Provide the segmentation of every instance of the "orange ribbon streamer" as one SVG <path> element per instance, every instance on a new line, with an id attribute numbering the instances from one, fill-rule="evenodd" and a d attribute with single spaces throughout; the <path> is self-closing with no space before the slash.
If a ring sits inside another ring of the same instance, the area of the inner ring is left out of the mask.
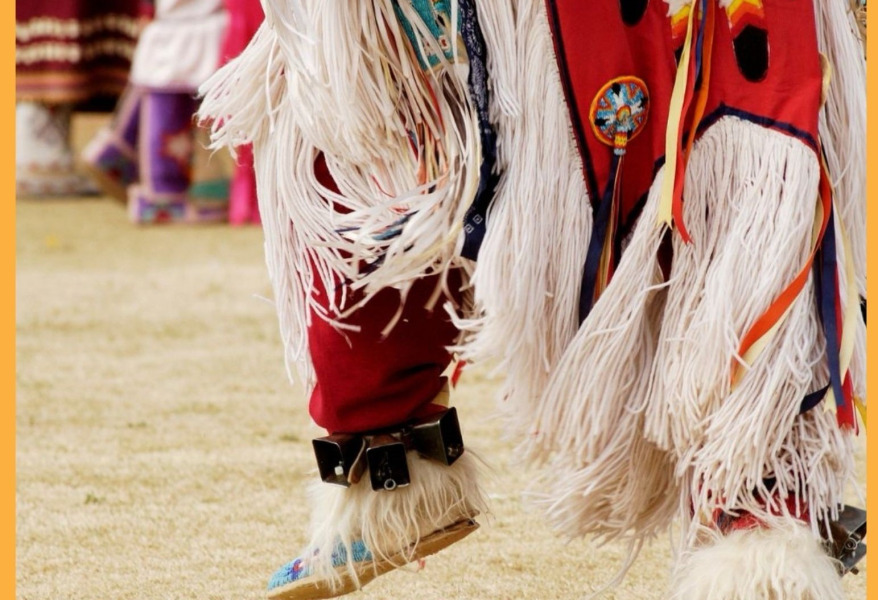
<path id="1" fill-rule="evenodd" d="M 832 206 L 832 189 L 825 161 L 821 160 L 821 171 L 818 204 L 815 213 L 815 224 L 819 220 L 820 226 L 813 236 L 811 253 L 802 269 L 792 282 L 776 299 L 743 337 L 738 352 L 741 362 L 733 358 L 731 373 L 731 380 L 733 386 L 739 381 L 742 375 L 740 368 L 742 363 L 750 365 L 773 334 L 776 328 L 780 323 L 807 282 L 816 254 L 826 231 Z"/>

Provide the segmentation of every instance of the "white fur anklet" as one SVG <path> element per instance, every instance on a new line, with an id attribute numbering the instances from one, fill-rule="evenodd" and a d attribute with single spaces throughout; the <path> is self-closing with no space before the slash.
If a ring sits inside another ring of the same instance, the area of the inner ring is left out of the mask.
<path id="1" fill-rule="evenodd" d="M 348 488 L 319 482 L 311 486 L 312 522 L 311 541 L 301 558 L 286 565 L 273 577 L 269 596 L 274 599 L 325 598 L 341 595 L 358 589 L 379 575 L 435 552 L 463 538 L 479 526 L 471 519 L 487 509 L 487 502 L 477 482 L 477 459 L 468 451 L 449 467 L 421 457 L 415 452 L 408 452 L 408 461 L 412 483 L 392 491 L 372 491 L 367 474 L 358 483 Z"/>
<path id="2" fill-rule="evenodd" d="M 819 539 L 806 527 L 790 520 L 771 520 L 768 527 L 735 531 L 719 539 L 711 545 L 697 548 L 684 555 L 674 574 L 671 590 L 670 600 L 844 600 L 844 594 L 835 560 L 826 554 Z"/>

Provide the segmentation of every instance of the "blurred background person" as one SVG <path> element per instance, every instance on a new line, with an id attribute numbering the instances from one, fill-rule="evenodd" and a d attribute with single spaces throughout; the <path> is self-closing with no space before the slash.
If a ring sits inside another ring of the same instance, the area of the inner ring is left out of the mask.
<path id="1" fill-rule="evenodd" d="M 155 18 L 143 31 L 134 56 L 129 83 L 110 123 L 99 131 L 83 152 L 83 163 L 105 193 L 127 203 L 131 220 L 137 223 L 202 222 L 230 221 L 234 223 L 259 222 L 251 155 L 246 147 L 240 151 L 231 186 L 222 160 L 210 160 L 209 154 L 201 148 L 207 142 L 193 121 L 198 86 L 224 62 L 235 56 L 244 48 L 263 19 L 258 0 L 158 0 L 155 6 Z"/>
<path id="2" fill-rule="evenodd" d="M 87 178 L 76 171 L 70 141 L 70 120 L 73 110 L 110 110 L 125 86 L 142 18 L 149 8 L 139 0 L 16 0 L 16 189 L 19 196 L 76 195 L 95 191 Z"/>
<path id="3" fill-rule="evenodd" d="M 195 94 L 198 87 L 219 66 L 221 43 L 228 21 L 222 0 L 156 0 L 153 20 L 142 31 L 133 58 L 128 86 L 109 126 L 100 130 L 83 152 L 84 163 L 105 192 L 127 203 L 131 220 L 138 223 L 223 221 L 227 218 L 227 187 L 217 190 L 213 180 L 201 190 L 191 190 L 195 139 L 193 117 L 196 106 Z"/>
<path id="4" fill-rule="evenodd" d="M 252 146 L 248 144 L 237 148 L 236 167 L 231 183 L 229 198 L 229 220 L 231 224 L 236 225 L 251 223 L 260 224 L 256 192 L 256 183 L 253 162 Z M 238 56 L 248 44 L 264 19 L 264 13 L 259 0 L 225 0 L 225 5 L 229 15 L 229 25 L 223 40 L 222 59 L 223 64 Z"/>

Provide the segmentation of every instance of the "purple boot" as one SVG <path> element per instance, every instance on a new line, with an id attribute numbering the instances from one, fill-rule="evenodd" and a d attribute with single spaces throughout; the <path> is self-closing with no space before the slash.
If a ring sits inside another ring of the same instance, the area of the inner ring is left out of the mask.
<path id="1" fill-rule="evenodd" d="M 227 198 L 203 201 L 189 198 L 194 147 L 193 118 L 196 107 L 196 100 L 189 93 L 179 93 L 150 91 L 143 94 L 141 101 L 139 151 L 140 183 L 128 189 L 129 216 L 133 222 L 143 224 L 176 222 L 193 223 L 226 221 L 228 214 Z"/>
<path id="2" fill-rule="evenodd" d="M 142 91 L 129 85 L 120 100 L 111 123 L 107 127 L 100 129 L 83 151 L 82 156 L 83 167 L 100 187 L 104 193 L 122 202 L 127 202 L 129 186 L 138 182 L 139 175 L 137 151 Z"/>

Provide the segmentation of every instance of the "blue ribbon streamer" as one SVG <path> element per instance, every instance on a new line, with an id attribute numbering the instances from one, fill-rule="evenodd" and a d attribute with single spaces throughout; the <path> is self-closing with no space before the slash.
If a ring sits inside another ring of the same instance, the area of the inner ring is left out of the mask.
<path id="1" fill-rule="evenodd" d="M 845 398 L 843 392 L 843 382 L 840 365 L 840 342 L 836 296 L 837 292 L 837 246 L 835 234 L 834 215 L 834 207 L 831 206 L 826 230 L 819 252 L 820 258 L 815 278 L 817 283 L 818 309 L 825 333 L 827 356 L 831 386 L 834 394 L 837 407 L 842 408 L 845 404 Z"/>
<path id="2" fill-rule="evenodd" d="M 478 116 L 482 155 L 478 188 L 475 197 L 464 218 L 464 243 L 460 254 L 467 259 L 476 260 L 486 232 L 487 212 L 494 197 L 497 184 L 500 176 L 495 170 L 497 155 L 497 137 L 496 132 L 489 118 L 489 104 L 490 92 L 488 88 L 487 49 L 478 19 L 474 0 L 458 0 L 460 15 L 459 29 L 469 60 L 469 68 L 468 85 Z"/>
<path id="3" fill-rule="evenodd" d="M 609 180 L 594 219 L 593 229 L 583 270 L 583 276 L 581 284 L 579 306 L 579 324 L 583 322 L 593 307 L 598 272 L 605 243 L 614 200 L 617 175 L 623 156 L 614 153 L 611 164 Z"/>

